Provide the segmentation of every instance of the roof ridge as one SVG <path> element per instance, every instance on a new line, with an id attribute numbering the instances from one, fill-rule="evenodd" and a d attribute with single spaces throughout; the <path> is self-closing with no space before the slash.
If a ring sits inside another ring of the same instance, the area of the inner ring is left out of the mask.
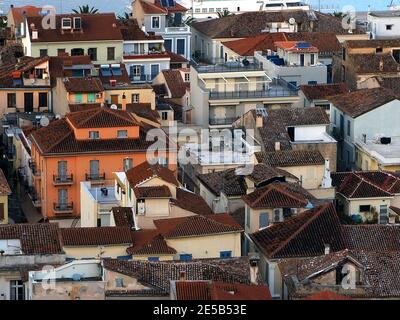
<path id="1" fill-rule="evenodd" d="M 360 178 L 359 174 L 353 173 L 356 175 L 362 180 L 360 183 L 361 185 L 361 182 L 365 182 L 376 188 L 381 190 L 382 191 L 386 193 L 388 193 L 394 195 L 390 192 L 385 190 L 371 181 L 367 178 L 362 177 L 362 175 Z M 351 194 L 353 195 L 355 191 Z M 359 187 L 358 185 L 356 189 Z"/>
<path id="2" fill-rule="evenodd" d="M 291 193 L 286 190 L 281 189 L 283 188 L 281 184 L 276 182 L 275 182 L 265 186 L 270 189 L 265 191 L 267 192 L 264 192 L 258 197 L 256 201 L 253 202 L 253 206 L 260 202 L 262 198 L 274 190 L 280 192 L 289 197 L 293 199 L 302 202 L 306 202 L 302 199 L 300 199 L 295 196 L 290 194 Z"/>
<path id="3" fill-rule="evenodd" d="M 271 252 L 270 256 L 273 256 L 278 252 L 292 240 L 306 228 L 313 221 L 318 217 L 328 208 L 332 206 L 333 206 L 333 204 L 328 202 L 328 203 L 323 204 L 315 214 L 310 217 L 304 224 L 300 226 L 300 228 L 296 230 L 293 234 L 280 244 L 276 249 Z M 311 209 L 301 213 L 305 216 L 307 212 L 314 209 Z"/>

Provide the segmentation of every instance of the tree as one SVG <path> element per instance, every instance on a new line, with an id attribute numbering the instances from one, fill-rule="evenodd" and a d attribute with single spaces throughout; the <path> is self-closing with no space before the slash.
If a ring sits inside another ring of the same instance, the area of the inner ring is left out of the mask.
<path id="1" fill-rule="evenodd" d="M 87 5 L 79 6 L 79 9 L 73 9 L 73 12 L 79 14 L 94 14 L 98 13 L 98 9 L 97 9 L 93 7 L 90 8 L 88 4 Z"/>
<path id="2" fill-rule="evenodd" d="M 118 15 L 117 19 L 121 21 L 128 20 L 129 20 L 131 16 L 129 13 L 125 12 L 124 13 L 123 15 Z"/>
<path id="3" fill-rule="evenodd" d="M 217 12 L 218 18 L 221 18 L 230 16 L 234 15 L 230 12 L 231 11 L 225 10 L 222 12 Z"/>
<path id="4" fill-rule="evenodd" d="M 184 20 L 184 24 L 190 26 L 195 23 L 197 22 L 195 18 L 190 16 L 189 16 Z"/>
<path id="5" fill-rule="evenodd" d="M 7 16 L 1 16 L 0 19 L 0 28 L 4 28 L 7 27 Z"/>
<path id="6" fill-rule="evenodd" d="M 338 18 L 343 18 L 344 16 L 345 15 L 341 12 L 336 12 L 335 10 L 332 15 Z"/>

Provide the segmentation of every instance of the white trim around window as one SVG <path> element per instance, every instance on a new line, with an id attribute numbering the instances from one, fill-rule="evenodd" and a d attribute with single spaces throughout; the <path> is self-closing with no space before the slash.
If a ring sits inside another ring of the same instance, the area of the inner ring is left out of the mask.
<path id="1" fill-rule="evenodd" d="M 151 28 L 154 29 L 161 29 L 161 16 L 151 16 Z M 153 22 L 153 18 L 158 18 L 158 27 L 154 27 Z"/>
<path id="2" fill-rule="evenodd" d="M 187 42 L 188 44 L 187 38 L 176 38 L 175 43 L 175 50 L 174 52 L 178 54 L 183 55 L 185 57 L 186 57 L 187 49 Z M 185 45 L 184 46 L 184 53 L 182 54 L 178 53 L 178 40 L 184 40 Z"/>

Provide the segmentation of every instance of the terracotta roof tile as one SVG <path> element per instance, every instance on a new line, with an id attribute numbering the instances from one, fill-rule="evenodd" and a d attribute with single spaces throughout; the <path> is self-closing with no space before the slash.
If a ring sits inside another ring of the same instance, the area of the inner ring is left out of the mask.
<path id="1" fill-rule="evenodd" d="M 12 193 L 10 187 L 2 169 L 0 169 L 0 195 L 8 195 Z"/>
<path id="2" fill-rule="evenodd" d="M 300 86 L 300 90 L 303 92 L 305 96 L 309 101 L 316 100 L 326 99 L 329 96 L 345 93 L 349 91 L 348 86 L 344 83 L 333 83 L 331 84 L 306 85 L 304 85 Z"/>
<path id="3" fill-rule="evenodd" d="M 151 165 L 147 162 L 145 162 L 133 168 L 132 168 L 125 173 L 132 189 L 143 182 L 150 179 L 154 177 L 158 177 L 165 181 L 178 186 L 179 184 L 173 171 L 170 170 L 157 164 L 155 165 Z"/>
<path id="4" fill-rule="evenodd" d="M 179 207 L 185 210 L 201 215 L 208 215 L 213 214 L 212 209 L 208 205 L 204 198 L 190 191 L 180 188 L 176 188 L 176 199 L 171 199 L 171 204 Z"/>
<path id="5" fill-rule="evenodd" d="M 162 234 L 164 238 L 170 238 L 191 237 L 216 234 L 222 233 L 241 232 L 242 228 L 233 218 L 226 214 L 214 214 L 216 215 L 203 216 L 199 215 L 195 216 L 180 218 L 175 218 L 155 220 L 154 223 L 157 229 Z"/>
<path id="6" fill-rule="evenodd" d="M 133 231 L 128 227 L 84 227 L 80 228 L 60 228 L 63 245 L 66 246 L 86 246 L 109 245 L 116 245 L 133 244 Z"/>
<path id="7" fill-rule="evenodd" d="M 187 83 L 184 82 L 180 71 L 172 69 L 173 70 L 163 70 L 162 72 L 164 76 L 166 83 L 166 85 L 169 90 L 171 94 L 171 98 L 179 98 L 183 97 L 186 93 L 188 87 Z"/>
<path id="8" fill-rule="evenodd" d="M 385 88 L 379 87 L 380 88 L 365 89 L 361 89 L 347 93 L 332 96 L 327 99 L 337 108 L 347 114 L 353 118 L 355 118 L 375 109 L 398 98 L 396 96 L 391 90 Z"/>
<path id="9" fill-rule="evenodd" d="M 181 55 L 170 51 L 166 51 L 171 60 L 170 59 L 170 63 L 188 63 L 189 61 Z"/>
<path id="10" fill-rule="evenodd" d="M 114 221 L 116 226 L 119 227 L 127 227 L 125 226 L 133 227 L 135 226 L 135 222 L 133 216 L 133 212 L 131 207 L 113 207 L 112 210 Z"/>
<path id="11" fill-rule="evenodd" d="M 139 26 L 136 19 L 130 18 L 132 19 L 122 20 L 118 20 L 118 24 L 122 34 L 123 38 L 125 41 L 132 40 L 162 40 L 162 37 L 158 35 L 150 35 L 145 33 Z"/>
<path id="12" fill-rule="evenodd" d="M 276 48 L 280 48 L 286 50 L 284 51 L 304 52 L 317 52 L 320 50 L 319 49 L 311 45 L 307 42 L 301 41 L 279 41 L 275 42 Z M 304 45 L 308 45 L 305 48 Z"/>
<path id="13" fill-rule="evenodd" d="M 101 82 L 99 78 L 65 78 L 64 83 L 65 89 L 70 93 L 97 93 L 102 92 L 105 90 L 104 89 Z"/>
<path id="14" fill-rule="evenodd" d="M 319 151 L 315 150 L 280 150 L 282 151 L 266 152 L 262 152 L 256 153 L 257 160 L 271 166 L 282 167 L 297 166 L 320 165 L 326 163 L 324 158 Z"/>
<path id="15" fill-rule="evenodd" d="M 10 9 L 12 15 L 16 26 L 20 26 L 23 21 L 24 23 L 24 17 L 27 16 L 37 16 L 37 17 L 41 16 L 41 14 L 42 8 L 28 5 L 26 6 L 18 7 L 14 7 Z"/>
<path id="16" fill-rule="evenodd" d="M 69 104 L 69 108 L 70 112 L 74 112 L 85 111 L 90 109 L 99 108 L 101 107 L 101 104 L 97 103 L 88 103 L 86 104 Z"/>
<path id="17" fill-rule="evenodd" d="M 164 238 L 159 234 L 157 230 L 140 230 L 133 233 L 134 242 L 133 246 L 127 249 L 127 254 L 140 255 L 162 255 L 166 254 L 169 255 L 173 255 L 177 253 L 176 250 L 168 246 Z"/>
<path id="18" fill-rule="evenodd" d="M 19 239 L 21 243 L 21 249 L 22 253 L 27 255 L 53 254 L 63 254 L 59 236 L 59 229 L 57 224 L 49 223 L 39 223 L 37 224 L 22 224 L 0 225 L 0 239 L 4 240 L 11 239 Z"/>
<path id="19" fill-rule="evenodd" d="M 338 251 L 343 249 L 345 245 L 341 232 L 341 227 L 339 219 L 332 203 L 326 204 L 301 213 L 288 219 L 281 223 L 275 224 L 249 235 L 259 249 L 269 258 L 283 258 L 309 256 L 324 254 L 325 244 L 329 244 L 333 251 Z"/>
<path id="20" fill-rule="evenodd" d="M 242 197 L 243 201 L 252 208 L 258 209 L 265 208 L 305 208 L 309 202 L 310 199 L 314 199 L 315 198 L 304 189 L 295 185 L 291 186 L 291 184 L 287 183 L 278 182 L 274 182 L 264 187 L 258 189 Z"/>
<path id="21" fill-rule="evenodd" d="M 307 300 L 347 300 L 351 299 L 350 297 L 342 295 L 340 295 L 334 292 L 330 291 L 322 291 L 311 295 L 304 299 Z"/>
<path id="22" fill-rule="evenodd" d="M 133 189 L 136 197 L 137 199 L 148 198 L 170 198 L 173 196 L 172 195 L 168 187 L 169 186 L 163 185 L 165 186 L 156 186 L 140 187 L 136 187 Z"/>

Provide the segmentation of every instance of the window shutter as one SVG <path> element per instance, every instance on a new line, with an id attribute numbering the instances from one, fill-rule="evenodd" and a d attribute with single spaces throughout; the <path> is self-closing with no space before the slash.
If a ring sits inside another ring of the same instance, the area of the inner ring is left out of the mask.
<path id="1" fill-rule="evenodd" d="M 5 219 L 4 204 L 5 203 L 0 203 L 0 220 L 4 220 Z"/>

